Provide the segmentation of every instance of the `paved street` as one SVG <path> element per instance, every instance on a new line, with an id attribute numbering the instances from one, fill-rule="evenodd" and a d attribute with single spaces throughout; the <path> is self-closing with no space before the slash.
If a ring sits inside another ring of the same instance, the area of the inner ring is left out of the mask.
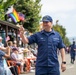
<path id="1" fill-rule="evenodd" d="M 67 64 L 67 68 L 65 72 L 61 72 L 61 75 L 76 75 L 76 60 L 74 64 L 71 64 L 70 61 L 70 55 L 67 54 L 66 57 Z M 60 61 L 61 61 L 61 60 L 60 59 Z"/>
<path id="2" fill-rule="evenodd" d="M 68 54 L 66 54 L 67 67 L 67 70 L 64 72 L 59 71 L 62 73 L 59 75 L 76 75 L 76 60 L 74 64 L 71 64 L 70 61 L 70 55 Z M 27 74 L 19 74 L 22 75 L 35 75 L 35 73 L 33 72 L 31 72 Z M 61 56 L 59 54 L 59 61 L 61 64 Z"/>

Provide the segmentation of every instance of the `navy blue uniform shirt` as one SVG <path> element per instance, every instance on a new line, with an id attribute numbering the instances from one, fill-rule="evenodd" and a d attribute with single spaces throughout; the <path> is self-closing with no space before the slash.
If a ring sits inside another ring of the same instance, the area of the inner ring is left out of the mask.
<path id="1" fill-rule="evenodd" d="M 34 34 L 29 37 L 28 36 L 29 44 L 36 43 L 37 43 L 38 47 L 38 52 L 37 57 L 36 66 L 51 66 L 49 67 L 59 66 L 59 64 L 57 54 L 57 49 L 59 48 L 60 49 L 65 47 L 65 46 L 62 41 L 62 39 L 58 32 L 55 32 L 53 29 L 51 32 L 47 32 L 43 30 L 44 31 L 38 32 Z"/>
<path id="2" fill-rule="evenodd" d="M 76 45 L 75 44 L 71 44 L 73 45 L 70 45 L 71 51 L 70 49 L 70 53 L 75 53 L 75 50 L 73 49 L 76 49 Z"/>

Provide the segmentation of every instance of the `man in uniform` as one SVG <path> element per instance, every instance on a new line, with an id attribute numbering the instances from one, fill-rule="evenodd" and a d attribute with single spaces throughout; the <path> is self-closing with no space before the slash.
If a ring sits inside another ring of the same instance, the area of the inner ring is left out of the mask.
<path id="1" fill-rule="evenodd" d="M 53 22 L 52 17 L 51 17 L 48 15 L 47 15 L 42 18 L 43 26 L 43 30 L 32 35 L 28 37 L 25 36 L 24 33 L 25 32 L 23 27 L 21 26 L 19 29 L 20 33 L 20 37 L 22 38 L 23 43 L 27 44 L 28 42 L 28 44 L 37 43 L 38 47 L 38 50 L 36 64 L 36 71 L 35 75 L 60 75 L 59 66 L 58 58 L 57 53 L 57 49 L 59 49 L 61 53 L 62 60 L 61 67 L 63 73 L 66 69 L 66 65 L 65 54 L 65 48 L 64 50 L 65 45 L 64 45 L 61 37 L 59 33 L 55 31 L 54 31 L 52 27 L 53 27 Z"/>
<path id="2" fill-rule="evenodd" d="M 75 58 L 75 52 L 76 48 L 75 41 L 72 42 L 74 43 L 70 45 L 70 51 L 71 59 L 71 63 L 74 64 Z"/>

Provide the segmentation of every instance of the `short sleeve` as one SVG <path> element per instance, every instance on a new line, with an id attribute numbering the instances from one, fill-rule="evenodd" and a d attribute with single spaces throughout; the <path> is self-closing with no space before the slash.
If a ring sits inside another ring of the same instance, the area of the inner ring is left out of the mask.
<path id="1" fill-rule="evenodd" d="M 58 48 L 61 49 L 61 48 L 65 48 L 65 44 L 64 44 L 62 39 L 60 35 L 59 37 L 59 41 Z"/>
<path id="2" fill-rule="evenodd" d="M 28 37 L 27 37 L 29 41 L 28 45 L 29 44 L 32 44 L 37 42 L 36 38 L 37 40 L 36 36 L 37 38 L 36 34 L 34 34 L 32 35 Z"/>

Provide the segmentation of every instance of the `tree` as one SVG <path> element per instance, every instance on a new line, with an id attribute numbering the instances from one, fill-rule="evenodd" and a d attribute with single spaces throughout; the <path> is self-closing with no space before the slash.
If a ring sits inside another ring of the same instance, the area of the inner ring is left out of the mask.
<path id="1" fill-rule="evenodd" d="M 0 18 L 1 20 L 5 20 L 5 11 L 9 6 L 13 5 L 16 1 L 17 0 L 9 0 L 5 1 L 3 0 L 0 2 Z"/>
<path id="2" fill-rule="evenodd" d="M 25 13 L 26 22 L 23 23 L 23 26 L 31 32 L 35 32 L 38 31 L 39 23 L 41 17 L 40 14 L 41 9 L 41 5 L 39 4 L 41 0 L 34 0 L 36 1 L 32 0 L 17 0 L 16 4 L 14 6 L 17 10 L 19 13 L 21 11 L 24 15 Z"/>
<path id="3" fill-rule="evenodd" d="M 65 45 L 68 46 L 71 44 L 67 36 L 66 38 L 65 36 L 64 41 Z"/>
<path id="4" fill-rule="evenodd" d="M 60 33 L 60 34 L 62 37 L 63 41 L 65 44 L 66 45 L 70 45 L 70 43 L 68 37 L 66 37 L 66 30 L 63 26 L 58 24 L 57 22 L 59 21 L 57 19 L 56 23 L 57 24 L 53 26 L 54 30 L 55 30 Z"/>
<path id="5" fill-rule="evenodd" d="M 0 19 L 3 20 L 4 18 L 4 11 L 3 7 L 4 3 L 3 1 L 4 0 L 0 1 Z"/>
<path id="6" fill-rule="evenodd" d="M 54 30 L 58 31 L 62 37 L 62 39 L 64 39 L 66 35 L 66 29 L 62 27 L 64 26 L 58 25 L 54 25 L 53 28 L 54 26 Z"/>

